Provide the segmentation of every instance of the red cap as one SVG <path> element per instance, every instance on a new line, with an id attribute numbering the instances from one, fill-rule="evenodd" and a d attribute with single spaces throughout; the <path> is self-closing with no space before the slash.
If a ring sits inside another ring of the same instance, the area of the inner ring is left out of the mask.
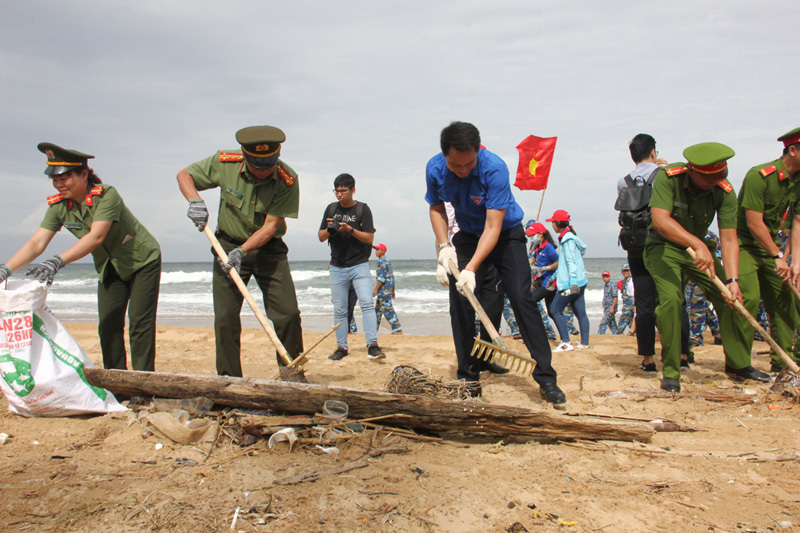
<path id="1" fill-rule="evenodd" d="M 556 210 L 551 218 L 546 219 L 546 222 L 561 221 L 566 222 L 570 221 L 570 215 L 567 211 L 563 210 Z"/>
<path id="2" fill-rule="evenodd" d="M 603 271 L 602 274 L 602 276 L 609 276 L 611 275 L 609 271 Z"/>
<path id="3" fill-rule="evenodd" d="M 385 252 L 387 251 L 387 248 L 385 244 L 381 243 L 372 247 L 377 250 L 381 250 Z"/>
<path id="4" fill-rule="evenodd" d="M 547 231 L 544 225 L 538 222 L 534 222 L 528 226 L 528 227 L 525 231 L 525 235 L 531 236 L 540 233 L 544 233 Z"/>

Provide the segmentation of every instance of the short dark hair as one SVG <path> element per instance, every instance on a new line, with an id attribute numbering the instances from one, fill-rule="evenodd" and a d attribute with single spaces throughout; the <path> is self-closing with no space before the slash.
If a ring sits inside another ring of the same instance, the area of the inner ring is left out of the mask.
<path id="1" fill-rule="evenodd" d="M 478 130 L 473 124 L 464 122 L 454 121 L 442 130 L 440 136 L 440 146 L 443 154 L 447 155 L 451 147 L 460 152 L 479 151 L 481 145 L 480 134 Z"/>
<path id="2" fill-rule="evenodd" d="M 353 176 L 347 173 L 342 173 L 335 178 L 334 183 L 334 187 L 346 187 L 349 189 L 355 188 L 355 180 Z"/>
<path id="3" fill-rule="evenodd" d="M 631 140 L 629 144 L 630 153 L 633 160 L 637 164 L 649 157 L 652 151 L 655 149 L 656 143 L 655 139 L 650 134 L 640 133 Z"/>
<path id="4" fill-rule="evenodd" d="M 800 150 L 800 142 L 796 143 L 794 143 L 784 147 L 782 155 L 787 155 L 790 147 L 794 146 L 795 148 Z"/>

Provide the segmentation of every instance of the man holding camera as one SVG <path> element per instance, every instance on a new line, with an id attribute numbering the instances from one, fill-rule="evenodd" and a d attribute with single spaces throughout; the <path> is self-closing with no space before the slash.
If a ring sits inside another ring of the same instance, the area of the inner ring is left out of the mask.
<path id="1" fill-rule="evenodd" d="M 334 179 L 334 192 L 338 201 L 327 206 L 321 222 L 318 235 L 320 242 L 328 240 L 331 251 L 330 272 L 331 290 L 334 307 L 334 324 L 340 324 L 336 331 L 337 349 L 329 358 L 333 360 L 340 360 L 349 354 L 347 314 L 348 293 L 351 282 L 355 290 L 362 312 L 363 327 L 365 331 L 368 359 L 381 359 L 385 357 L 377 342 L 377 324 L 372 296 L 373 286 L 368 262 L 371 254 L 374 231 L 372 213 L 366 204 L 354 200 L 355 180 L 350 174 L 341 174 Z"/>

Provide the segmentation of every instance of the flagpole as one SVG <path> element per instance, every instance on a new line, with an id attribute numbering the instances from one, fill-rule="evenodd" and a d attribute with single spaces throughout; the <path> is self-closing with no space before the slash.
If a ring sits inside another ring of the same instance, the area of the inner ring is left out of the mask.
<path id="1" fill-rule="evenodd" d="M 540 223 L 540 216 L 543 203 L 544 196 L 546 191 L 546 188 L 542 190 L 542 194 L 537 215 L 535 220 Z"/>

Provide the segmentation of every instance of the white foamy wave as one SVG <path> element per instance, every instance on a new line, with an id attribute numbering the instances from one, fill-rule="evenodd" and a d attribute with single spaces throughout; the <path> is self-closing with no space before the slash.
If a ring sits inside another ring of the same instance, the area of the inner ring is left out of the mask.
<path id="1" fill-rule="evenodd" d="M 212 277 L 212 273 L 210 269 L 208 271 L 188 272 L 180 271 L 182 270 L 171 272 L 162 272 L 160 281 L 161 285 L 184 283 L 211 283 Z"/>
<path id="2" fill-rule="evenodd" d="M 296 271 L 292 271 L 292 277 L 295 282 L 299 282 L 308 281 L 312 279 L 321 278 L 329 278 L 328 270 L 323 271 L 319 270 L 298 270 Z"/>
<path id="3" fill-rule="evenodd" d="M 97 277 L 92 278 L 60 279 L 56 278 L 52 287 L 54 290 L 63 289 L 83 289 L 95 287 L 97 283 Z"/>
<path id="4" fill-rule="evenodd" d="M 426 276 L 434 278 L 436 274 L 436 270 L 434 268 L 433 270 L 417 271 L 399 272 L 395 271 L 395 276 L 399 278 L 406 277 L 413 277 Z"/>

